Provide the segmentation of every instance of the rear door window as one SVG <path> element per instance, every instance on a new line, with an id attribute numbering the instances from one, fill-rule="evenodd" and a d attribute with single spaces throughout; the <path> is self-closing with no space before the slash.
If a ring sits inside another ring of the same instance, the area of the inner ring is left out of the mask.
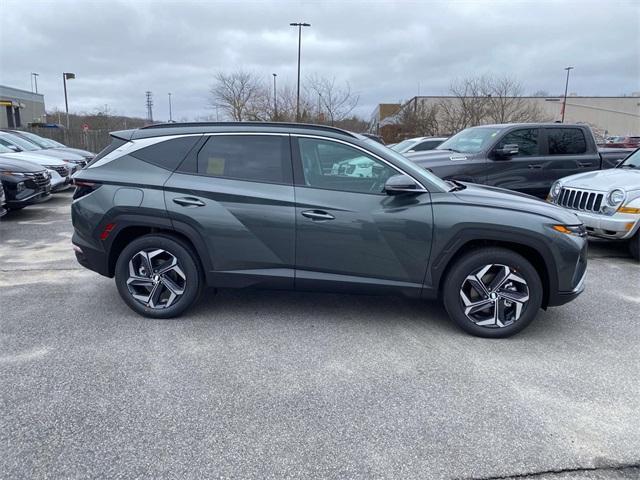
<path id="1" fill-rule="evenodd" d="M 559 155 L 582 154 L 587 152 L 587 145 L 583 130 L 576 128 L 547 128 L 546 132 L 548 140 L 549 155 Z"/>
<path id="2" fill-rule="evenodd" d="M 225 178 L 269 183 L 292 184 L 292 176 L 289 135 L 212 135 L 197 155 L 198 173 L 202 175 Z"/>

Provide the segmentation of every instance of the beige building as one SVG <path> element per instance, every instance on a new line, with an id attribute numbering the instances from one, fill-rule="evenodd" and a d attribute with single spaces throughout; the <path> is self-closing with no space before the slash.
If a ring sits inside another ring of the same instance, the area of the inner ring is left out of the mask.
<path id="1" fill-rule="evenodd" d="M 564 122 L 569 123 L 587 123 L 602 134 L 611 135 L 640 135 L 640 92 L 633 96 L 615 97 L 589 97 L 572 95 L 567 98 L 567 102 Z M 419 96 L 411 99 L 402 105 L 396 104 L 380 104 L 372 113 L 370 121 L 370 131 L 375 132 L 380 132 L 380 128 L 395 123 L 394 108 L 398 111 L 403 108 L 413 108 L 417 103 L 430 104 L 458 101 L 456 97 L 448 96 Z M 562 114 L 563 97 L 523 97 L 527 101 L 537 106 L 545 121 L 560 121 Z"/>

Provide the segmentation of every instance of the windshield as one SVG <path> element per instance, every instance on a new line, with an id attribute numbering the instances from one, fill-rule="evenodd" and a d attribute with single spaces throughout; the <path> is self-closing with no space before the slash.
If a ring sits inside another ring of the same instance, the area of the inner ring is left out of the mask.
<path id="1" fill-rule="evenodd" d="M 414 164 L 401 154 L 371 139 L 366 139 L 365 142 L 371 151 L 382 156 L 392 157 L 394 159 L 401 165 L 403 165 L 408 173 L 412 173 L 412 171 L 419 171 L 421 175 L 427 177 L 432 183 L 440 188 L 444 191 L 450 191 L 452 186 L 429 171 Z M 362 139 L 365 137 L 359 137 Z"/>
<path id="2" fill-rule="evenodd" d="M 640 169 L 640 149 L 638 149 L 628 157 L 620 164 L 619 164 L 618 168 L 623 168 Z"/>
<path id="3" fill-rule="evenodd" d="M 42 150 L 38 146 L 31 142 L 21 138 L 14 135 L 4 133 L 0 136 L 0 140 L 4 140 L 5 145 L 9 143 L 17 146 L 23 150 L 28 151 L 33 151 Z"/>
<path id="4" fill-rule="evenodd" d="M 447 150 L 460 153 L 477 153 L 483 150 L 489 144 L 493 141 L 496 136 L 501 130 L 501 128 L 491 127 L 473 127 L 464 130 L 453 136 L 438 146 L 435 150 Z"/>
<path id="5" fill-rule="evenodd" d="M 52 147 L 59 147 L 66 148 L 66 145 L 63 144 L 52 139 L 44 138 L 48 143 L 52 145 Z"/>
<path id="6" fill-rule="evenodd" d="M 400 142 L 390 147 L 391 149 L 401 153 L 406 151 L 407 150 L 417 142 L 417 140 L 409 139 Z"/>
<path id="7" fill-rule="evenodd" d="M 14 151 L 7 147 L 1 144 L 0 145 L 0 154 L 9 153 L 15 153 Z"/>
<path id="8" fill-rule="evenodd" d="M 28 141 L 33 143 L 42 148 L 50 148 L 53 146 L 48 140 L 31 133 L 27 132 L 22 132 L 19 134 L 23 137 L 27 137 L 26 138 Z"/>

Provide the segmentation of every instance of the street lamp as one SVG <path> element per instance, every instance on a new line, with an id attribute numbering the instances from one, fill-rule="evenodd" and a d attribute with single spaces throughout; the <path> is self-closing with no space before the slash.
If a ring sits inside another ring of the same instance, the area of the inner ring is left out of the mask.
<path id="1" fill-rule="evenodd" d="M 277 75 L 276 73 L 272 73 L 273 77 L 273 85 L 274 105 L 274 118 L 277 120 L 278 115 L 277 110 L 277 99 L 276 80 Z"/>
<path id="2" fill-rule="evenodd" d="M 40 75 L 37 73 L 33 73 L 33 72 L 31 73 L 32 79 L 32 93 L 33 91 L 33 84 L 35 81 L 35 92 L 37 95 L 38 91 L 37 82 L 37 77 Z"/>
<path id="3" fill-rule="evenodd" d="M 173 122 L 172 121 L 172 109 L 171 98 L 172 94 L 170 93 L 168 93 L 169 111 L 169 123 Z"/>
<path id="4" fill-rule="evenodd" d="M 563 104 L 562 109 L 561 119 L 561 123 L 564 123 L 565 114 L 567 97 L 568 89 L 569 78 L 570 70 L 574 69 L 573 65 L 563 68 L 567 71 L 565 88 Z"/>
<path id="5" fill-rule="evenodd" d="M 63 72 L 63 79 L 64 93 L 65 99 L 66 121 L 66 126 L 68 130 L 69 128 L 69 114 L 68 103 L 67 90 L 66 81 L 68 80 L 75 79 L 75 73 Z"/>
<path id="6" fill-rule="evenodd" d="M 299 121 L 300 116 L 299 113 L 300 88 L 300 70 L 301 48 L 301 31 L 302 27 L 310 27 L 311 24 L 300 22 L 296 23 L 290 23 L 290 26 L 298 27 L 299 32 L 298 45 L 298 53 L 297 76 L 297 86 L 296 109 L 296 121 Z"/>

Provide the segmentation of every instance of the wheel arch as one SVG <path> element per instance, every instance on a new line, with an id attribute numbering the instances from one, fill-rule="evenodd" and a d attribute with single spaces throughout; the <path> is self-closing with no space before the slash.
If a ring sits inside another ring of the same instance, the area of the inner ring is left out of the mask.
<path id="1" fill-rule="evenodd" d="M 508 249 L 521 255 L 530 262 L 539 274 L 543 288 L 543 298 L 542 307 L 547 308 L 551 293 L 556 290 L 558 281 L 555 274 L 554 263 L 551 253 L 546 251 L 538 245 L 535 246 L 519 238 L 496 238 L 492 236 L 471 238 L 462 238 L 455 242 L 434 264 L 431 269 L 432 281 L 438 296 L 442 299 L 442 291 L 445 280 L 455 262 L 463 255 L 471 251 L 485 248 L 496 247 Z"/>

